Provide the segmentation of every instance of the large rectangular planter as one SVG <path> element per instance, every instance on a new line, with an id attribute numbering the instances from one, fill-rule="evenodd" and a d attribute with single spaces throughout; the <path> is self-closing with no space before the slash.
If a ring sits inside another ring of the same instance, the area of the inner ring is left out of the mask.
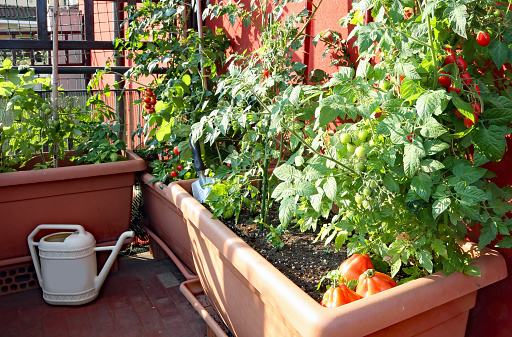
<path id="1" fill-rule="evenodd" d="M 146 162 L 130 151 L 126 151 L 127 161 L 71 166 L 37 170 L 0 173 L 0 230 L 1 234 L 0 257 L 0 265 L 8 265 L 31 260 L 27 238 L 36 226 L 43 224 L 79 224 L 94 236 L 98 244 L 116 241 L 123 232 L 129 229 L 132 205 L 133 187 L 135 180 L 135 172 L 146 169 Z M 49 232 L 41 231 L 35 241 Z"/>
<path id="2" fill-rule="evenodd" d="M 144 209 L 149 221 L 147 225 L 150 233 L 150 240 L 156 238 L 162 241 L 165 249 L 170 249 L 172 253 L 177 259 L 176 264 L 189 280 L 195 271 L 189 235 L 186 223 L 181 212 L 172 201 L 170 193 L 171 189 L 169 186 L 160 182 L 149 182 L 154 180 L 154 176 L 146 172 L 140 172 L 137 176 L 141 184 L 143 199 Z M 191 273 L 186 270 L 182 270 L 184 265 Z"/>
<path id="3" fill-rule="evenodd" d="M 212 214 L 191 196 L 191 184 L 193 180 L 174 183 L 169 186 L 173 201 L 187 222 L 192 245 L 192 254 L 199 278 L 206 294 L 229 328 L 238 337 L 266 336 L 270 337 L 297 336 L 311 337 L 330 336 L 435 336 L 464 336 L 469 311 L 475 304 L 477 290 L 507 277 L 506 266 L 503 257 L 493 250 L 477 251 L 474 244 L 468 242 L 463 246 L 479 258 L 475 263 L 481 270 L 481 278 L 454 273 L 447 277 L 439 272 L 337 308 L 325 308 L 311 298 L 218 220 L 211 220 Z"/>

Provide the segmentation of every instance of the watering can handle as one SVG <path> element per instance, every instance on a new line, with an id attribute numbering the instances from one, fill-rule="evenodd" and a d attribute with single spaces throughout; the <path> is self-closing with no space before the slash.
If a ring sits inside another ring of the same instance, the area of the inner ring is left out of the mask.
<path id="1" fill-rule="evenodd" d="M 85 229 L 81 225 L 71 224 L 63 224 L 59 225 L 55 224 L 43 224 L 36 227 L 27 238 L 28 243 L 31 255 L 38 280 L 41 287 L 43 286 L 43 282 L 40 269 L 40 265 L 38 257 L 36 253 L 35 247 L 39 244 L 33 241 L 35 236 L 40 230 L 45 229 L 70 230 L 75 230 L 79 232 L 79 234 L 86 234 Z"/>

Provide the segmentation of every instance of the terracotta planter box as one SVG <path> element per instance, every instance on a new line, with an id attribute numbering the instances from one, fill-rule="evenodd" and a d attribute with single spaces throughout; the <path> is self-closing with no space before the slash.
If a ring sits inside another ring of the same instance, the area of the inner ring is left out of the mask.
<path id="1" fill-rule="evenodd" d="M 98 244 L 116 241 L 123 231 L 129 230 L 135 172 L 146 169 L 145 161 L 128 150 L 126 154 L 128 160 L 119 162 L 61 167 L 41 170 L 0 173 L 0 229 L 2 237 L 0 248 L 0 265 L 8 265 L 25 261 L 31 261 L 27 238 L 34 228 L 41 224 L 80 224 L 94 236 Z M 41 231 L 35 241 L 50 232 Z"/>
<path id="2" fill-rule="evenodd" d="M 191 196 L 191 179 L 169 186 L 173 201 L 182 212 L 187 223 L 192 244 L 193 258 L 199 278 L 206 294 L 229 328 L 239 337 L 268 336 L 302 336 L 306 337 L 337 336 L 342 332 L 343 336 L 464 336 L 469 310 L 474 307 L 477 290 L 507 277 L 507 272 L 504 260 L 496 251 L 486 250 L 479 254 L 472 243 L 466 243 L 465 248 L 480 256 L 475 264 L 481 269 L 482 277 L 478 278 L 455 273 L 447 277 L 439 273 L 428 276 L 338 308 L 325 308 L 311 298 L 218 220 L 211 220 L 211 213 Z"/>
<path id="3" fill-rule="evenodd" d="M 158 243 L 168 252 L 171 257 L 187 279 L 196 278 L 194 263 L 192 256 L 191 244 L 186 222 L 181 211 L 175 205 L 172 201 L 170 192 L 174 183 L 167 185 L 160 182 L 147 183 L 155 178 L 147 172 L 141 172 L 136 175 L 141 183 L 143 198 L 144 209 L 149 220 L 146 230 L 150 233 L 150 239 L 162 241 Z"/>

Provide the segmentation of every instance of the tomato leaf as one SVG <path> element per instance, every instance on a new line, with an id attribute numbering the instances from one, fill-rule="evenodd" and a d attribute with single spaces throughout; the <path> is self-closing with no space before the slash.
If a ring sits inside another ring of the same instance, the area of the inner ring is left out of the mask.
<path id="1" fill-rule="evenodd" d="M 279 179 L 285 181 L 291 181 L 295 179 L 296 178 L 300 178 L 301 174 L 297 169 L 290 165 L 284 164 L 277 168 L 273 171 L 274 175 Z"/>
<path id="2" fill-rule="evenodd" d="M 295 189 L 296 189 L 296 193 L 301 196 L 310 196 L 318 193 L 316 188 L 310 182 L 303 180 L 299 182 Z"/>
<path id="3" fill-rule="evenodd" d="M 433 183 L 430 177 L 424 173 L 420 173 L 420 174 L 414 177 L 413 178 L 411 182 L 411 189 L 421 198 L 427 202 L 428 202 L 432 191 Z"/>
<path id="4" fill-rule="evenodd" d="M 508 44 L 502 42 L 496 39 L 495 38 L 489 47 L 491 51 L 491 55 L 494 62 L 497 68 L 501 68 L 505 62 L 507 58 L 508 54 Z"/>
<path id="5" fill-rule="evenodd" d="M 323 186 L 323 191 L 324 189 L 325 194 L 330 200 L 334 200 L 336 198 L 337 190 L 337 184 L 335 178 L 329 176 Z"/>
<path id="6" fill-rule="evenodd" d="M 281 224 L 285 226 L 290 222 L 296 209 L 295 197 L 288 197 L 283 200 L 280 205 L 279 210 L 279 219 Z"/>
<path id="7" fill-rule="evenodd" d="M 318 111 L 317 121 L 315 123 L 315 130 L 319 127 L 326 127 L 328 123 L 334 120 L 338 116 L 342 119 L 346 119 L 345 98 L 340 95 L 332 95 L 320 101 L 320 105 Z"/>
<path id="8" fill-rule="evenodd" d="M 404 171 L 407 177 L 412 177 L 417 171 L 420 166 L 420 160 L 425 154 L 422 144 L 416 142 L 413 143 L 406 143 L 404 149 Z"/>
<path id="9" fill-rule="evenodd" d="M 512 236 L 508 235 L 502 239 L 495 245 L 496 247 L 503 248 L 507 249 L 512 248 Z"/>
<path id="10" fill-rule="evenodd" d="M 490 124 L 497 125 L 509 125 L 512 121 L 512 108 L 494 108 L 496 109 L 491 109 L 485 110 L 485 117 L 489 122 Z"/>
<path id="11" fill-rule="evenodd" d="M 461 3 L 450 3 L 447 7 L 443 15 L 448 18 L 452 28 L 454 32 L 464 38 L 467 38 L 466 31 L 466 17 L 469 15 L 466 11 L 467 7 Z"/>
<path id="12" fill-rule="evenodd" d="M 447 129 L 434 118 L 433 117 L 429 117 L 422 126 L 422 127 L 420 132 L 422 136 L 429 138 L 436 138 L 442 135 L 447 132 Z"/>
<path id="13" fill-rule="evenodd" d="M 500 161 L 503 156 L 505 152 L 506 146 L 506 142 L 507 126 L 501 126 L 491 125 L 488 129 L 481 127 L 477 127 L 475 131 L 472 136 L 472 139 L 475 145 L 483 155 L 493 161 Z"/>
<path id="14" fill-rule="evenodd" d="M 434 202 L 432 206 L 432 214 L 435 220 L 440 214 L 441 214 L 450 206 L 451 202 L 451 201 L 448 197 L 444 197 L 446 198 L 439 199 Z"/>
<path id="15" fill-rule="evenodd" d="M 427 271 L 431 273 L 433 272 L 433 268 L 432 255 L 429 251 L 424 250 L 420 250 L 422 251 L 417 252 L 417 257 L 419 262 Z"/>

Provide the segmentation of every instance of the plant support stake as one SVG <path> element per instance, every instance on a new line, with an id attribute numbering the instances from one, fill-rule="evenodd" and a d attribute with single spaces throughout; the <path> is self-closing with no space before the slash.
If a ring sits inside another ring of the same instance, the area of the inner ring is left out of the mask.
<path id="1" fill-rule="evenodd" d="M 53 25 L 52 29 L 53 33 L 52 64 L 52 94 L 53 120 L 56 121 L 58 120 L 58 57 L 58 35 L 59 13 L 59 0 L 54 0 L 53 5 Z M 58 154 L 58 143 L 53 141 L 53 149 L 54 167 L 58 167 L 58 162 L 57 158 Z"/>

